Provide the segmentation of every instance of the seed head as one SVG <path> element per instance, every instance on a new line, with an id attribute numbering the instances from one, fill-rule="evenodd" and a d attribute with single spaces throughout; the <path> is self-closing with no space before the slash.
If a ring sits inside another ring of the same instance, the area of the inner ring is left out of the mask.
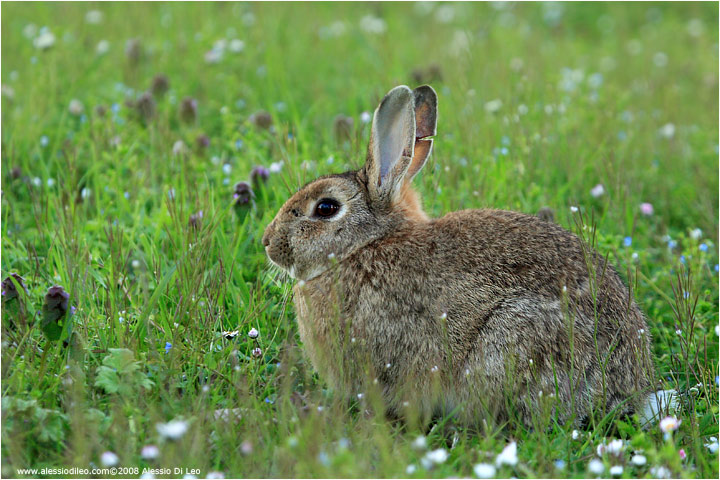
<path id="1" fill-rule="evenodd" d="M 203 211 L 201 210 L 196 213 L 191 215 L 190 214 L 189 222 L 189 226 L 194 229 L 198 229 L 201 227 L 203 216 Z"/>
<path id="2" fill-rule="evenodd" d="M 27 288 L 23 277 L 16 273 L 12 273 L 2 281 L 2 294 L 3 300 L 9 300 L 18 297 L 18 292 L 15 283 L 17 283 L 23 290 L 27 295 Z"/>
<path id="3" fill-rule="evenodd" d="M 22 171 L 20 167 L 18 166 L 16 166 L 12 168 L 11 173 L 11 178 L 13 179 L 17 179 L 21 178 L 22 174 Z"/>
<path id="4" fill-rule="evenodd" d="M 196 144 L 197 150 L 202 152 L 203 151 L 209 147 L 210 143 L 210 138 L 205 134 L 200 134 L 196 139 Z"/>
<path id="5" fill-rule="evenodd" d="M 252 184 L 256 189 L 258 188 L 267 181 L 270 175 L 270 171 L 266 167 L 258 165 L 254 167 L 251 171 L 250 175 L 250 179 Z"/>
<path id="6" fill-rule="evenodd" d="M 60 339 L 63 329 L 70 320 L 66 316 L 68 312 L 69 295 L 62 286 L 55 285 L 49 288 L 44 298 L 41 326 L 43 332 L 49 340 L 56 341 Z"/>
<path id="7" fill-rule="evenodd" d="M 252 114 L 249 118 L 250 122 L 257 127 L 265 130 L 269 129 L 272 125 L 273 121 L 272 116 L 268 111 L 261 110 Z"/>
<path id="8" fill-rule="evenodd" d="M 129 39 L 126 43 L 125 50 L 125 54 L 127 58 L 129 63 L 134 66 L 139 62 L 142 52 L 141 45 L 139 39 Z"/>
<path id="9" fill-rule="evenodd" d="M 197 101 L 190 97 L 185 97 L 181 102 L 180 108 L 179 112 L 180 118 L 183 122 L 190 124 L 195 122 L 197 118 Z"/>
<path id="10" fill-rule="evenodd" d="M 247 206 L 251 206 L 252 202 L 254 198 L 254 193 L 250 185 L 246 182 L 238 182 L 234 188 L 234 192 L 233 196 L 234 200 L 234 205 L 237 207 Z"/>
<path id="11" fill-rule="evenodd" d="M 153 77 L 150 90 L 153 96 L 157 98 L 162 98 L 166 94 L 170 87 L 169 78 L 163 74 L 159 74 Z"/>
<path id="12" fill-rule="evenodd" d="M 346 141 L 350 141 L 352 139 L 354 126 L 354 121 L 352 117 L 346 116 L 341 114 L 336 116 L 333 123 L 335 138 L 338 143 L 342 143 Z"/>
<path id="13" fill-rule="evenodd" d="M 148 92 L 144 92 L 138 99 L 135 103 L 135 107 L 142 121 L 146 123 L 150 121 L 155 115 L 156 111 L 156 103 L 152 95 Z"/>

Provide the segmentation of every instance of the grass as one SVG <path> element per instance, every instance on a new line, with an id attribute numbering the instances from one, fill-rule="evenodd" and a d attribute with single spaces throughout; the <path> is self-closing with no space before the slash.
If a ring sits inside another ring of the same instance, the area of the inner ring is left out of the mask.
<path id="1" fill-rule="evenodd" d="M 200 477 L 221 473 L 229 477 L 422 477 L 473 476 L 476 463 L 492 463 L 510 441 L 517 441 L 518 463 L 497 469 L 498 477 L 595 477 L 589 462 L 599 457 L 604 477 L 612 466 L 623 466 L 622 477 L 718 477 L 718 456 L 707 447 L 718 434 L 718 57 L 717 4 L 334 4 L 4 3 L 2 9 L 2 279 L 15 272 L 25 278 L 27 292 L 4 300 L 2 320 L 2 476 L 49 476 L 17 469 L 118 467 L 119 477 L 139 477 L 149 467 L 159 476 L 183 476 L 187 467 Z M 288 195 L 315 176 L 361 166 L 370 128 L 361 119 L 392 86 L 427 81 L 439 91 L 440 119 L 433 158 L 415 182 L 432 216 L 462 208 L 499 207 L 533 214 L 545 205 L 554 209 L 557 222 L 578 233 L 577 215 L 595 219 L 597 249 L 616 266 L 649 319 L 659 385 L 684 392 L 680 428 L 666 439 L 656 425 L 644 431 L 631 419 L 602 423 L 577 433 L 546 415 L 536 423 L 550 427 L 528 431 L 516 422 L 459 434 L 447 460 L 431 465 L 425 451 L 448 447 L 440 428 L 428 434 L 425 447 L 413 446 L 421 430 L 401 430 L 360 405 L 349 408 L 328 391 L 302 354 L 288 283 L 269 271 L 259 238 Z M 42 309 L 47 289 L 57 283 L 70 295 L 72 337 L 49 331 L 60 304 Z M 281 166 L 256 187 L 253 207 L 233 209 L 233 184 L 248 179 L 254 165 Z M 169 91 L 139 110 L 134 103 L 160 73 L 169 78 Z M 189 429 L 175 441 L 159 434 L 157 426 L 175 419 Z M 355 119 L 348 139 L 336 138 L 333 125 L 339 113 Z M 598 445 L 622 438 L 622 452 L 597 454 Z M 273 129 L 262 129 L 253 112 L 269 111 Z M 146 444 L 159 447 L 156 460 L 140 455 Z M 49 39 L 43 27 L 54 35 L 54 44 L 45 50 L 33 44 Z M 86 21 L 87 11 L 102 11 L 100 24 Z M 204 212 L 197 228 L 189 225 L 189 215 Z M 631 463 L 634 454 L 646 457 L 644 466 Z M 595 198 L 590 191 L 600 183 L 605 191 Z M 653 214 L 642 214 L 642 203 L 652 204 Z M 202 134 L 210 140 L 206 148 L 196 144 Z M 240 331 L 228 340 L 223 331 Z"/>

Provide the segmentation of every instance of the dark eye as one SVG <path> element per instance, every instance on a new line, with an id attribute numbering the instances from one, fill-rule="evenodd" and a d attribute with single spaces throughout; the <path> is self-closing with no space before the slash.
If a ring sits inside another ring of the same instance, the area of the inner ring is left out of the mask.
<path id="1" fill-rule="evenodd" d="M 340 209 L 340 205 L 335 199 L 321 199 L 317 204 L 315 208 L 315 214 L 320 217 L 325 218 L 331 217 L 337 213 Z"/>

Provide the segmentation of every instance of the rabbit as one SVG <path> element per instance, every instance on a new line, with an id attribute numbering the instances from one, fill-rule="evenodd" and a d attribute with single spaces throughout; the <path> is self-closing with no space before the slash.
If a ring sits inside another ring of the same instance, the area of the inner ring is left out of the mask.
<path id="1" fill-rule="evenodd" d="M 427 216 L 411 183 L 430 157 L 437 123 L 437 95 L 429 85 L 413 89 L 403 85 L 390 90 L 374 112 L 365 164 L 360 170 L 319 177 L 290 197 L 264 231 L 262 242 L 269 260 L 296 280 L 293 290 L 300 338 L 311 364 L 335 391 L 351 398 L 377 387 L 388 416 L 402 418 L 409 410 L 425 421 L 445 414 L 464 425 L 479 425 L 486 417 L 501 422 L 516 418 L 531 426 L 535 414 L 550 400 L 559 420 L 580 424 L 599 408 L 628 414 L 639 410 L 652 386 L 654 376 L 650 334 L 645 318 L 613 267 L 563 227 L 532 215 L 492 209 L 454 211 L 438 219 Z"/>

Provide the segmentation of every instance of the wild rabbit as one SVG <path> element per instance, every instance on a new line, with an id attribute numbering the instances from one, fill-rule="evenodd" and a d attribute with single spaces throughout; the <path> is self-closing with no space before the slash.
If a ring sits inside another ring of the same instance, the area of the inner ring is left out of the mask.
<path id="1" fill-rule="evenodd" d="M 438 219 L 428 217 L 410 183 L 430 156 L 436 130 L 437 96 L 432 87 L 397 86 L 384 97 L 374 114 L 366 162 L 360 170 L 322 177 L 304 186 L 283 205 L 261 239 L 271 261 L 295 278 L 294 296 L 301 339 L 314 367 L 337 391 L 352 397 L 377 384 L 389 414 L 401 416 L 410 408 L 426 419 L 439 414 L 452 414 L 460 423 L 477 424 L 488 414 L 501 421 L 515 414 L 528 425 L 542 402 L 551 397 L 560 419 L 580 422 L 601 405 L 608 411 L 632 412 L 643 403 L 651 387 L 654 371 L 651 359 L 649 330 L 643 316 L 615 271 L 601 256 L 583 246 L 578 237 L 559 226 L 530 215 L 490 209 L 456 211 Z"/>

